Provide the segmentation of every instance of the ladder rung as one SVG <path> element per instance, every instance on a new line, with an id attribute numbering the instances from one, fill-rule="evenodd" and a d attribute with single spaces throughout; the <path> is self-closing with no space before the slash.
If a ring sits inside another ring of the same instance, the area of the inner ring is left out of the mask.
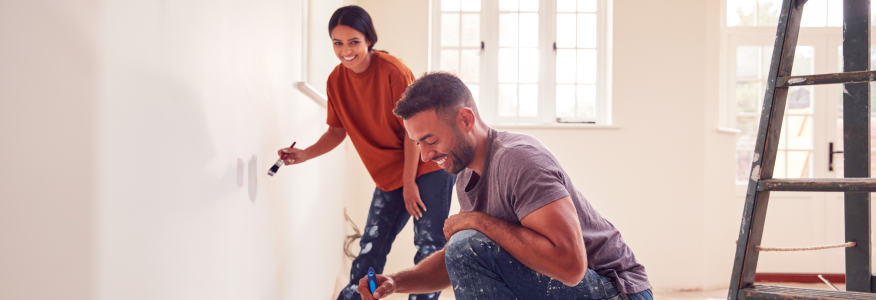
<path id="1" fill-rule="evenodd" d="M 799 191 L 822 192 L 876 192 L 876 178 L 845 178 L 823 179 L 768 179 L 759 181 L 757 187 L 757 191 Z"/>
<path id="2" fill-rule="evenodd" d="M 775 87 L 805 86 L 812 85 L 850 83 L 861 83 L 865 82 L 876 81 L 876 71 L 860 71 L 856 72 L 850 72 L 814 75 L 802 76 L 791 76 L 779 77 Z"/>
<path id="3" fill-rule="evenodd" d="M 872 293 L 840 291 L 811 289 L 758 285 L 740 290 L 737 299 L 792 299 L 876 299 L 876 294 Z"/>

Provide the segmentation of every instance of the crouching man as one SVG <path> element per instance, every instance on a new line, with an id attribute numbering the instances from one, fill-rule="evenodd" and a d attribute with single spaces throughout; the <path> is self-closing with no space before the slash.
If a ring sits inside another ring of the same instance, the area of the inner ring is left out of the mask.
<path id="1" fill-rule="evenodd" d="M 639 264 L 615 227 L 598 213 L 574 186 L 571 179 L 553 154 L 533 136 L 494 130 L 481 120 L 470 92 L 460 79 L 453 75 L 439 72 L 427 74 L 409 86 L 393 112 L 402 119 L 409 137 L 417 143 L 423 160 L 434 160 L 449 174 L 459 174 L 456 183 L 461 212 L 448 218 L 444 225 L 444 233 L 448 240 L 445 248 L 434 253 L 410 269 L 386 276 L 378 275 L 379 285 L 372 296 L 366 278 L 361 279 L 358 289 L 364 300 L 383 298 L 393 293 L 419 294 L 439 291 L 452 284 L 456 299 L 652 299 L 649 282 L 643 266 Z"/>

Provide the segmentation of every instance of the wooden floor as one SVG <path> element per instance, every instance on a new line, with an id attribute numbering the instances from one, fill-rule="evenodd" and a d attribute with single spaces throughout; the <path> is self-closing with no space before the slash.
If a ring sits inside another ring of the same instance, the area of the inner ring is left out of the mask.
<path id="1" fill-rule="evenodd" d="M 727 298 L 728 289 L 720 289 L 716 290 L 691 292 L 658 292 L 660 291 L 654 293 L 654 300 L 660 300 L 722 300 Z M 825 284 L 781 283 L 759 283 L 766 285 L 783 286 L 803 288 L 820 289 L 830 290 L 830 288 Z M 445 300 L 454 300 L 452 289 L 448 288 L 442 292 L 440 299 Z M 383 299 L 390 300 L 404 300 L 408 299 L 407 294 L 395 294 Z M 839 290 L 844 290 L 845 286 L 844 284 L 835 284 Z"/>

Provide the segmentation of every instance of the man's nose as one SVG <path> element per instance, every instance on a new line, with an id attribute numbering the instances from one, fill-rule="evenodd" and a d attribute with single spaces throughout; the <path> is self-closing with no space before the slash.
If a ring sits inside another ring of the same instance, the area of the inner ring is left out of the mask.
<path id="1" fill-rule="evenodd" d="M 428 162 L 434 155 L 431 151 L 427 149 L 425 145 L 421 144 L 420 146 L 421 160 L 424 162 Z"/>

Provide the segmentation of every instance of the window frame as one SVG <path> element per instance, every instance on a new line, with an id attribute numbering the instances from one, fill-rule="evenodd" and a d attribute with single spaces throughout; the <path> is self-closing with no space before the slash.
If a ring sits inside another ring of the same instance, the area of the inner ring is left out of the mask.
<path id="1" fill-rule="evenodd" d="M 563 123 L 556 117 L 556 53 L 555 49 L 557 18 L 556 1 L 539 0 L 539 12 L 538 48 L 539 53 L 538 112 L 535 117 L 504 117 L 498 115 L 498 102 L 499 84 L 498 80 L 499 24 L 499 0 L 481 0 L 480 21 L 480 33 L 483 44 L 480 62 L 478 95 L 473 95 L 477 99 L 481 118 L 490 125 L 522 125 L 567 127 L 571 125 L 582 126 L 612 126 L 611 83 L 611 20 L 612 0 L 596 0 L 597 6 L 596 16 L 597 20 L 596 36 L 597 40 L 596 109 L 595 118 L 564 118 Z M 432 0 L 430 4 L 430 26 L 429 71 L 440 70 L 441 36 L 441 0 Z"/>

